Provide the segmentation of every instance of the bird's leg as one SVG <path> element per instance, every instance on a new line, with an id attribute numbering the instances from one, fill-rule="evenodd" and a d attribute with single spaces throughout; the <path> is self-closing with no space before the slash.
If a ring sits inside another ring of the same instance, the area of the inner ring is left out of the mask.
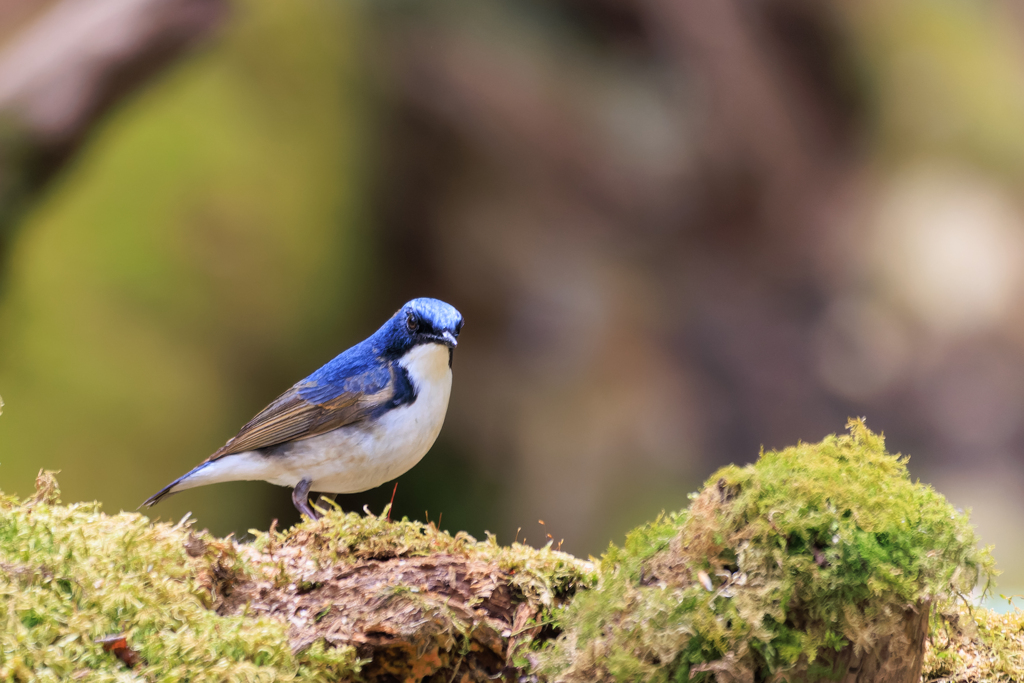
<path id="1" fill-rule="evenodd" d="M 308 478 L 304 478 L 294 487 L 292 495 L 293 504 L 300 513 L 305 515 L 312 520 L 317 520 L 321 516 L 313 510 L 309 504 L 309 494 L 312 481 Z"/>
<path id="2" fill-rule="evenodd" d="M 387 519 L 389 523 L 391 520 L 391 512 L 392 512 L 395 495 L 397 491 L 398 482 L 396 480 L 392 495 L 391 500 L 388 506 L 388 512 Z"/>

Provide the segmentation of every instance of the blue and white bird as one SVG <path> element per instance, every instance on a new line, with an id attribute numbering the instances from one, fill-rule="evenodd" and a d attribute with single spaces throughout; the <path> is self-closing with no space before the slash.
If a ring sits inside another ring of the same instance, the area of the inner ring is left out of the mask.
<path id="1" fill-rule="evenodd" d="M 202 463 L 146 500 L 144 505 L 151 506 L 168 494 L 203 485 L 236 480 L 261 480 L 293 488 L 292 500 L 298 510 L 314 520 L 319 516 L 309 504 L 309 491 L 332 494 L 359 492 L 374 488 L 403 474 L 420 461 L 434 443 L 444 421 L 451 390 L 453 352 L 463 325 L 463 316 L 451 305 L 429 297 L 410 300 L 370 337 L 353 346 L 286 391 L 250 421 L 237 434 Z"/>

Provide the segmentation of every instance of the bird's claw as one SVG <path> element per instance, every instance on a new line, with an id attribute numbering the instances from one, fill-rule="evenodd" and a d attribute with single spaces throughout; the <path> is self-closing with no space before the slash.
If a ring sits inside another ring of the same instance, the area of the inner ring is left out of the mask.
<path id="1" fill-rule="evenodd" d="M 299 512 L 314 521 L 320 519 L 322 515 L 316 511 L 309 503 L 309 493 L 312 482 L 309 478 L 304 478 L 297 484 L 293 490 L 292 495 L 293 504 Z"/>

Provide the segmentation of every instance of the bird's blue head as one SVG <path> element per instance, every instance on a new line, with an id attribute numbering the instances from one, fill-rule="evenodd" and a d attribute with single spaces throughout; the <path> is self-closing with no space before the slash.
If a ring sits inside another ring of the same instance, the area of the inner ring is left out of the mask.
<path id="1" fill-rule="evenodd" d="M 463 326 L 463 318 L 457 309 L 442 301 L 431 298 L 417 298 L 406 303 L 378 332 L 384 339 L 384 353 L 393 357 L 399 357 L 416 345 L 432 343 L 442 344 L 453 350 L 457 345 L 457 339 Z"/>

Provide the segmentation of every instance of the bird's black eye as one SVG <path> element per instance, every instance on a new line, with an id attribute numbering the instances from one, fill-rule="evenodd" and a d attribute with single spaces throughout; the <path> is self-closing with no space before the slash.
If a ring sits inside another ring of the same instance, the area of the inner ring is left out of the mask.
<path id="1" fill-rule="evenodd" d="M 460 319 L 458 323 L 456 324 L 455 329 L 455 335 L 458 336 L 461 332 L 462 326 L 463 328 L 464 321 Z"/>
<path id="2" fill-rule="evenodd" d="M 414 313 L 408 311 L 407 316 L 407 327 L 410 332 L 415 332 L 418 328 L 419 324 L 417 319 Z"/>

